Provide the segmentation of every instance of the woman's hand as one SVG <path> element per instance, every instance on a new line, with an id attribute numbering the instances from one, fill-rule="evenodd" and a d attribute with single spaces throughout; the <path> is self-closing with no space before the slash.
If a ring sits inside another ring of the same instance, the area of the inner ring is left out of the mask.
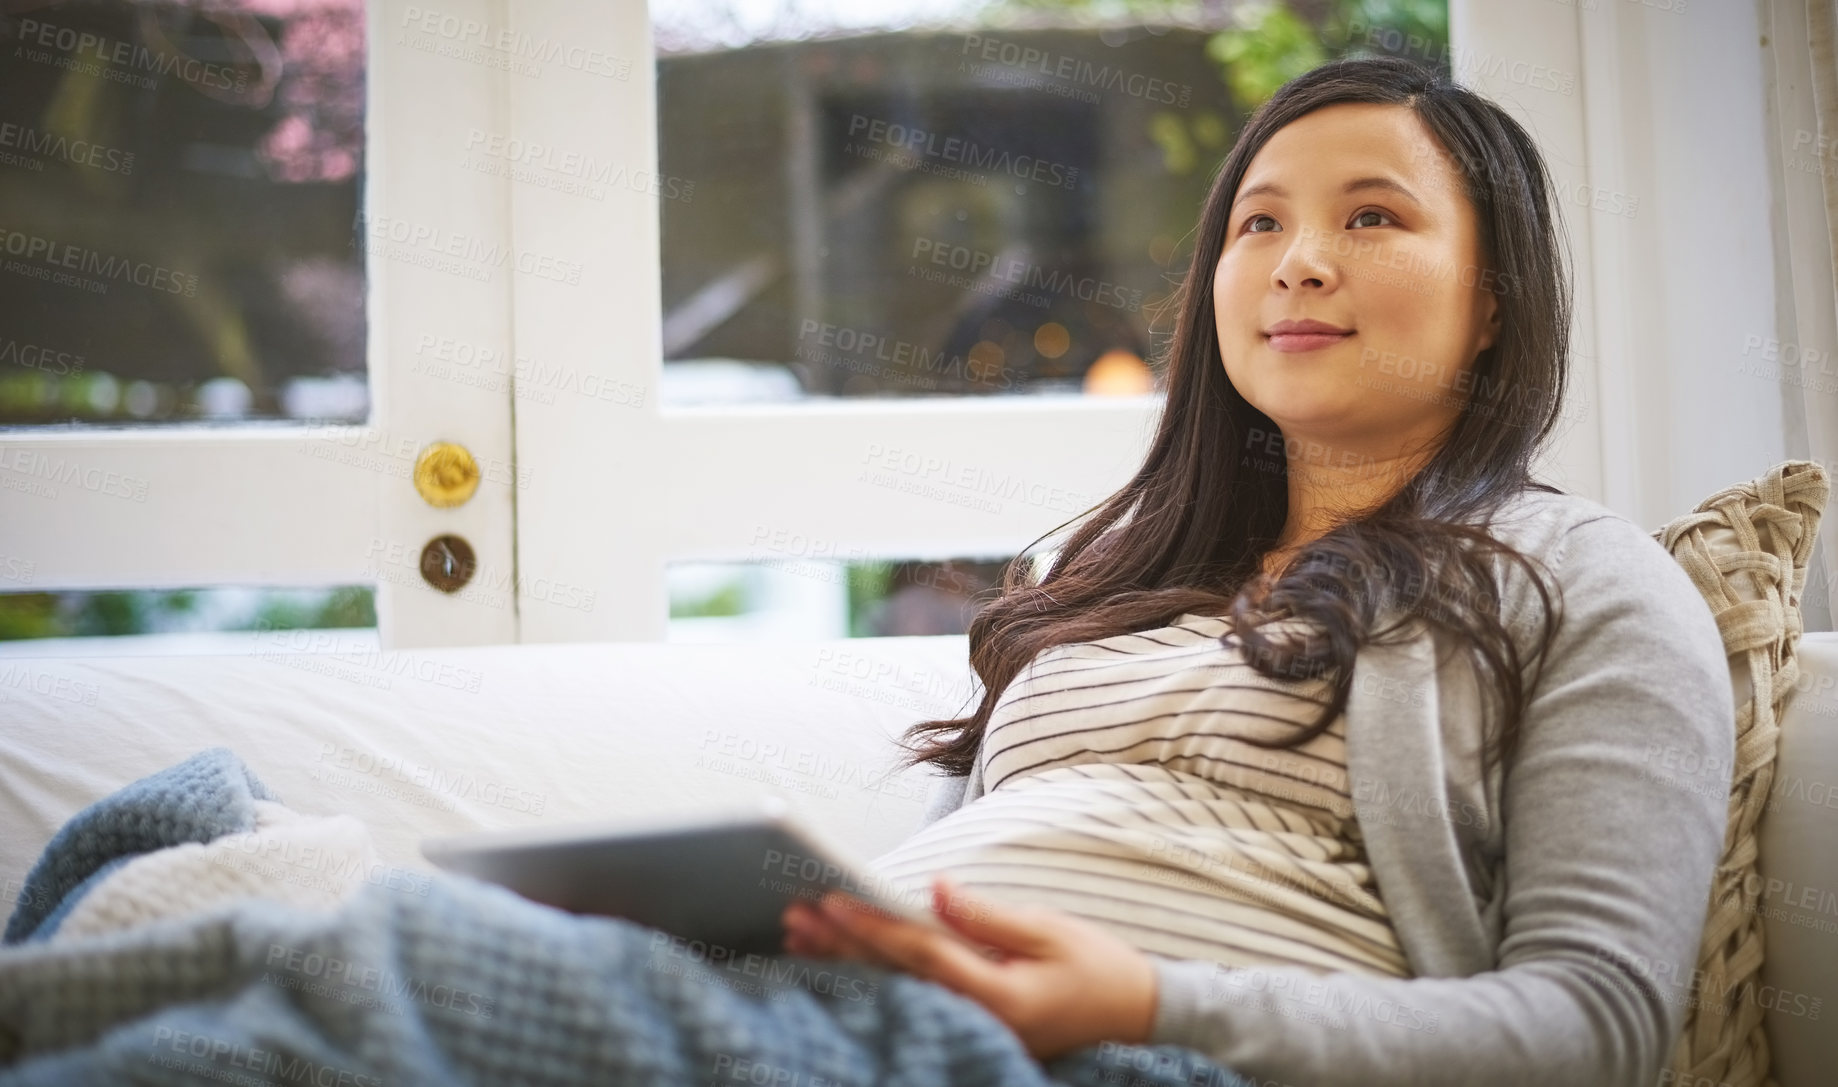
<path id="1" fill-rule="evenodd" d="M 887 914 L 848 895 L 831 891 L 817 906 L 795 901 L 785 910 L 786 951 L 811 957 L 852 958 L 907 972 L 976 1000 L 1011 1028 L 1035 1058 L 1042 1061 L 1106 1040 L 1140 1044 L 1149 1038 L 1156 1005 L 1156 973 L 1148 956 L 1099 925 L 1047 907 L 999 904 L 966 895 L 941 873 L 933 881 L 933 911 L 963 939 Z"/>

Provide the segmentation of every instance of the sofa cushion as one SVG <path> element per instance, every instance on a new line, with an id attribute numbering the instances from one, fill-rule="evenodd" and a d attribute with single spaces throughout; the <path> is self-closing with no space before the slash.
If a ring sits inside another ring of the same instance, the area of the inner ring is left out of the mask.
<path id="1" fill-rule="evenodd" d="M 1838 1041 L 1830 1027 L 1838 999 L 1838 855 L 1838 633 L 1823 631 L 1804 634 L 1795 653 L 1799 675 L 1780 722 L 1779 753 L 1766 813 L 1759 826 L 1755 911 L 1762 918 L 1766 950 L 1756 996 L 1768 1009 L 1764 1018 L 1771 1076 L 1785 1087 L 1830 1082 L 1838 1060 Z"/>
<path id="2" fill-rule="evenodd" d="M 319 651 L 322 632 L 286 631 L 259 636 L 244 655 L 0 659 L 0 898 L 11 904 L 32 861 L 64 820 L 94 800 L 212 746 L 230 747 L 292 808 L 306 814 L 351 814 L 372 831 L 383 863 L 427 869 L 417 846 L 427 836 L 491 829 L 704 812 L 777 793 L 845 848 L 867 857 L 892 846 L 914 828 L 933 775 L 923 766 L 894 772 L 897 734 L 915 719 L 959 714 L 972 683 L 963 635 L 766 644 L 581 643 L 416 649 L 391 653 Z"/>

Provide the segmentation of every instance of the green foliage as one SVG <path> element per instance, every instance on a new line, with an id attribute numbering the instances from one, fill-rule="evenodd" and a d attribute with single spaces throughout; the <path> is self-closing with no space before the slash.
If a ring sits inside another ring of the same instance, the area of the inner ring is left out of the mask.
<path id="1" fill-rule="evenodd" d="M 151 613 L 165 610 L 165 593 L 121 591 L 106 591 L 87 594 L 74 614 L 71 635 L 79 637 L 137 634 L 148 631 Z"/>
<path id="2" fill-rule="evenodd" d="M 849 637 L 869 637 L 876 633 L 871 624 L 876 609 L 887 597 L 894 567 L 894 563 L 883 561 L 850 562 L 846 567 L 847 587 L 848 633 Z"/>
<path id="3" fill-rule="evenodd" d="M 15 640 L 56 636 L 64 633 L 55 595 L 51 593 L 0 593 L 0 640 Z"/>
<path id="4" fill-rule="evenodd" d="M 1239 107 L 1248 113 L 1269 99 L 1285 82 L 1323 64 L 1329 57 L 1317 29 L 1299 17 L 1282 0 L 1269 0 L 1265 2 L 1244 4 L 1234 12 L 1235 27 L 1219 32 L 1207 41 L 1207 56 L 1221 66 L 1221 74 Z"/>
<path id="5" fill-rule="evenodd" d="M 1204 5 L 1196 0 L 991 0 L 983 9 L 982 16 L 1049 12 L 1084 21 L 1107 22 L 1131 19 L 1144 22 L 1190 18 Z"/>
<path id="6" fill-rule="evenodd" d="M 673 596 L 670 603 L 670 618 L 732 617 L 747 614 L 751 609 L 749 595 L 744 585 L 738 581 L 728 581 L 711 592 L 697 596 Z"/>
<path id="7" fill-rule="evenodd" d="M 342 586 L 335 589 L 324 598 L 313 602 L 304 602 L 283 598 L 264 601 L 251 623 L 236 629 L 272 630 L 295 629 L 369 628 L 376 626 L 373 589 L 362 586 Z"/>
<path id="8" fill-rule="evenodd" d="M 197 614 L 202 594 L 210 590 L 178 589 L 170 590 L 114 590 L 87 592 L 74 591 L 0 594 L 0 641 L 38 638 L 112 636 L 144 634 L 171 628 L 179 617 Z M 302 600 L 279 594 L 262 602 L 255 616 L 231 630 L 280 629 L 375 628 L 374 590 L 366 586 L 340 586 L 316 599 Z"/>
<path id="9" fill-rule="evenodd" d="M 1448 0 L 1339 0 L 1325 25 L 1339 55 L 1357 55 L 1389 51 L 1429 63 L 1446 63 L 1442 54 L 1448 40 Z"/>
<path id="10" fill-rule="evenodd" d="M 1287 81 L 1333 59 L 1352 56 L 1399 55 L 1448 71 L 1448 0 L 1329 0 L 1315 22 L 1298 13 L 1287 0 L 1261 0 L 1240 4 L 1233 12 L 1233 25 L 1208 37 L 1204 48 L 1239 109 L 1248 114 L 1264 103 Z M 1131 20 L 1148 25 L 1174 21 L 1188 22 L 1211 9 L 1196 0 L 990 0 L 981 14 L 996 21 L 1018 15 L 1059 14 L 1069 22 L 1114 23 Z M 1163 166 L 1174 175 L 1188 175 L 1203 163 L 1215 162 L 1234 134 L 1228 121 L 1209 111 L 1160 111 L 1151 118 L 1148 135 L 1162 153 Z"/>
<path id="11" fill-rule="evenodd" d="M 1185 175 L 1193 171 L 1201 161 L 1215 162 L 1226 146 L 1230 133 L 1226 120 L 1211 110 L 1197 109 L 1187 113 L 1170 110 L 1158 110 L 1150 120 L 1149 135 L 1162 152 L 1164 167 L 1172 174 Z"/>
<path id="12" fill-rule="evenodd" d="M 374 590 L 364 586 L 347 586 L 336 589 L 322 608 L 320 615 L 315 620 L 317 626 L 325 628 L 367 628 L 377 626 Z"/>
<path id="13" fill-rule="evenodd" d="M 171 610 L 170 598 L 181 595 L 180 609 L 195 605 L 193 594 L 152 591 L 98 591 L 83 593 L 19 593 L 0 595 L 0 637 L 16 638 L 107 636 L 146 633 L 156 613 Z"/>
<path id="14" fill-rule="evenodd" d="M 10 417 L 39 410 L 54 393 L 49 379 L 37 373 L 10 373 L 0 375 L 0 413 Z"/>
<path id="15" fill-rule="evenodd" d="M 1239 107 L 1249 112 L 1266 102 L 1286 81 L 1330 60 L 1349 56 L 1398 55 L 1448 71 L 1448 0 L 1335 0 L 1318 27 L 1301 18 L 1282 0 L 1243 5 L 1235 13 L 1236 26 L 1219 32 L 1207 41 L 1208 56 L 1221 65 L 1221 73 Z"/>

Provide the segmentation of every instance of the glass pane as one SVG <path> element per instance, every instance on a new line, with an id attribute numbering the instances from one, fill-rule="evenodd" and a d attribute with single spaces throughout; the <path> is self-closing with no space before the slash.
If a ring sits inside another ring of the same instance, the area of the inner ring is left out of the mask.
<path id="1" fill-rule="evenodd" d="M 1447 68 L 1446 4 L 1359 0 L 1241 6 L 1200 0 L 893 0 L 873 4 L 836 0 L 653 0 L 658 81 L 665 405 L 824 398 L 1045 394 L 1141 395 L 1155 391 L 1154 347 L 1170 334 L 1173 315 L 1159 309 L 1186 266 L 1190 233 L 1214 171 L 1249 113 L 1288 75 L 1340 54 L 1389 52 Z"/>
<path id="2" fill-rule="evenodd" d="M 712 642 L 810 640 L 831 638 L 962 634 L 995 589 L 1010 558 L 921 561 L 844 560 L 802 536 L 788 534 L 763 541 L 754 551 L 753 561 L 730 563 L 672 563 L 667 574 L 671 608 L 667 640 L 675 642 Z"/>
<path id="3" fill-rule="evenodd" d="M 339 642 L 376 644 L 374 589 L 368 585 L 302 588 L 214 587 L 158 590 L 28 591 L 35 575 L 30 563 L 0 561 L 0 656 L 102 652 L 159 652 L 163 646 L 181 652 L 246 649 L 250 635 L 285 643 L 275 632 L 336 630 L 354 635 Z M 242 638 L 212 637 L 246 631 Z M 113 639 L 125 643 L 118 648 L 106 644 Z M 317 650 L 333 648 L 327 640 Z"/>
<path id="4" fill-rule="evenodd" d="M 368 419 L 364 257 L 357 232 L 364 139 L 364 17 L 362 0 L 67 0 L 0 16 L 0 117 L 0 424 L 140 424 L 294 418 L 360 423 Z"/>

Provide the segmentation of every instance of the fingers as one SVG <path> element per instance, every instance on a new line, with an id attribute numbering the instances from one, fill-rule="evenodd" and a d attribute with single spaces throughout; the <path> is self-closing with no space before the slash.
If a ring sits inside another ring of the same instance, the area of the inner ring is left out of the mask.
<path id="1" fill-rule="evenodd" d="M 995 973 L 1001 968 L 963 941 L 912 922 L 886 916 L 843 895 L 827 895 L 818 908 L 861 945 L 880 953 L 890 966 L 941 984 L 959 993 L 980 1000 L 994 989 Z"/>
<path id="2" fill-rule="evenodd" d="M 945 874 L 934 876 L 934 908 L 952 928 L 975 942 L 990 945 L 1003 951 L 1036 957 L 1042 956 L 1056 945 L 1041 916 L 1027 908 L 995 903 L 965 893 Z"/>
<path id="3" fill-rule="evenodd" d="M 786 930 L 785 951 L 810 957 L 855 959 L 886 967 L 894 967 L 893 963 L 876 948 L 842 927 L 819 911 L 803 903 L 794 903 L 783 915 Z"/>

